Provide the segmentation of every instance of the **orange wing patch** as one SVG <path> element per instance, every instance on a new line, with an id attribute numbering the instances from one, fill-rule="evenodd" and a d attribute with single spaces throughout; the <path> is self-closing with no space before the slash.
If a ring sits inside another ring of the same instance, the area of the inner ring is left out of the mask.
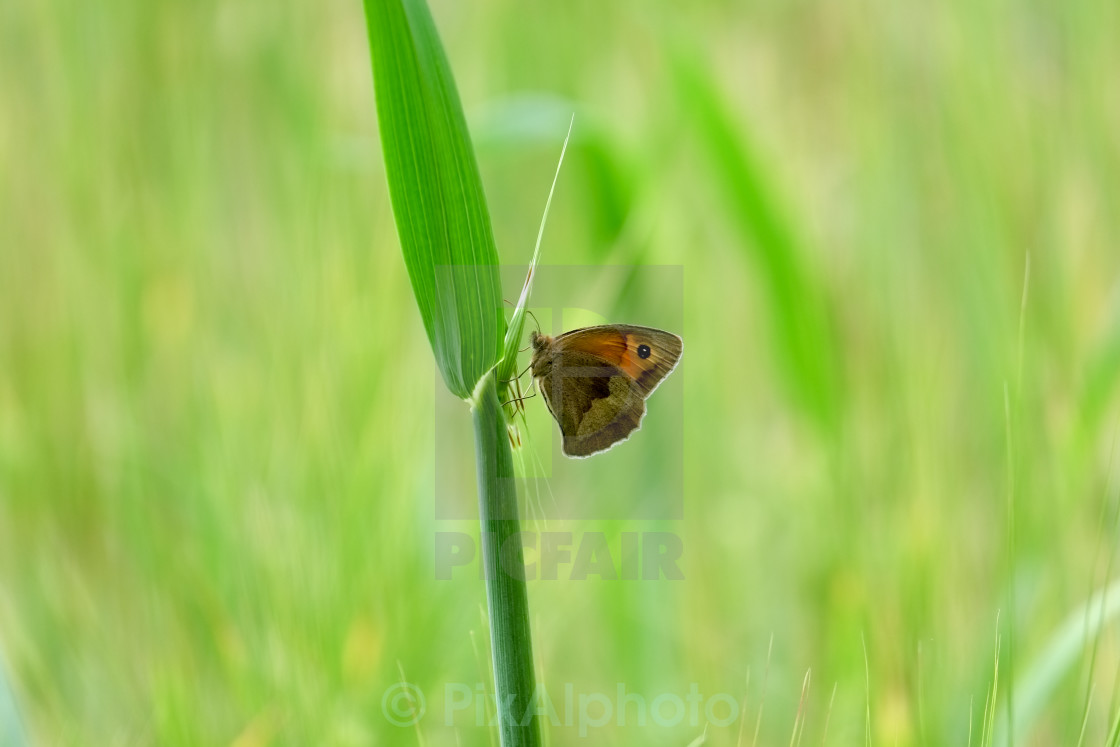
<path id="1" fill-rule="evenodd" d="M 558 339 L 564 349 L 581 351 L 599 357 L 623 371 L 626 375 L 636 380 L 657 367 L 657 356 L 653 355 L 644 359 L 639 356 L 639 347 L 643 344 L 655 347 L 653 340 L 642 334 L 633 332 L 625 333 L 607 328 L 588 328 L 565 335 Z"/>
<path id="2" fill-rule="evenodd" d="M 562 350 L 570 350 L 584 352 L 601 358 L 612 365 L 620 366 L 627 347 L 627 336 L 609 329 L 591 328 L 568 333 L 557 338 L 557 343 Z"/>
<path id="3" fill-rule="evenodd" d="M 656 367 L 655 359 L 650 355 L 643 359 L 639 356 L 638 347 L 644 342 L 649 346 L 649 341 L 644 341 L 634 334 L 624 335 L 625 343 L 625 348 L 622 353 L 618 366 L 633 379 L 640 379 L 642 375 Z"/>

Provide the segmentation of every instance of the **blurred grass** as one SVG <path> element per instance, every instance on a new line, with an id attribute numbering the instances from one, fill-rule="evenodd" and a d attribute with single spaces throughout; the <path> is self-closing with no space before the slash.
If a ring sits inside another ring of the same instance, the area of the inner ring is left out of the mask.
<path id="1" fill-rule="evenodd" d="M 531 589 L 540 677 L 587 691 L 682 692 L 689 686 L 746 697 L 749 736 L 761 701 L 760 744 L 789 740 L 807 668 L 814 670 L 804 706 L 804 743 L 818 742 L 834 683 L 828 743 L 857 743 L 864 731 L 866 637 L 873 744 L 953 744 L 977 734 L 992 676 L 993 626 L 1014 624 L 1016 666 L 999 672 L 1029 673 L 1069 614 L 1105 585 L 1117 492 L 1107 475 L 1118 421 L 1119 215 L 1111 208 L 1120 192 L 1118 7 L 1111 2 L 791 3 L 578 3 L 533 8 L 499 0 L 475 7 L 440 1 L 433 9 L 473 123 L 500 252 L 510 263 L 527 261 L 569 109 L 556 119 L 554 140 L 488 136 L 489 112 L 526 90 L 576 102 L 581 112 L 546 236 L 551 264 L 684 264 L 685 519 L 680 522 L 557 522 L 557 531 L 681 531 L 685 582 L 536 582 Z M 434 582 L 430 536 L 458 525 L 432 519 L 434 371 L 396 244 L 378 149 L 360 5 L 44 2 L 0 5 L 0 632 L 12 686 L 34 744 L 400 744 L 414 737 L 382 719 L 380 697 L 401 674 L 435 694 L 445 683 L 486 681 L 470 643 L 481 631 L 482 581 Z M 807 305 L 824 308 L 835 344 L 837 428 L 824 439 L 792 395 L 764 271 L 747 259 L 741 216 L 696 113 L 672 86 L 674 39 L 698 48 L 697 75 L 727 116 L 729 148 L 750 147 L 797 240 Z M 1020 744 L 1072 743 L 1082 727 L 1089 669 L 1089 645 L 1079 664 L 1062 673 Z M 1103 743 L 1115 718 L 1116 626 L 1101 629 L 1085 744 Z M 1013 385 L 1017 543 L 1008 563 L 1004 383 Z M 700 730 L 628 726 L 593 732 L 596 742 L 688 744 Z M 656 308 L 637 275 L 602 291 L 621 318 Z M 1027 251 L 1033 263 L 1017 392 L 1019 301 Z M 641 436 L 664 451 L 677 442 L 649 421 Z M 734 745 L 739 724 L 709 731 L 708 744 Z M 428 743 L 451 742 L 454 731 L 427 720 Z M 459 725 L 461 744 L 488 744 L 486 732 Z M 605 497 L 621 506 L 641 498 L 626 490 Z"/>

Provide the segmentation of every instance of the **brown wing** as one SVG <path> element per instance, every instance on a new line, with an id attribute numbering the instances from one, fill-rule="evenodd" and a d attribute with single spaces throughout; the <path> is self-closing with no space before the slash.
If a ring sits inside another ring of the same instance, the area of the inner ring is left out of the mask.
<path id="1" fill-rule="evenodd" d="M 591 327 L 570 331 L 555 338 L 553 345 L 558 352 L 580 352 L 590 354 L 616 367 L 635 381 L 644 396 L 648 396 L 675 367 L 679 361 L 683 350 L 683 341 L 676 335 L 654 328 L 620 324 Z"/>
<path id="2" fill-rule="evenodd" d="M 604 450 L 625 439 L 638 427 L 645 412 L 644 393 L 632 377 L 599 356 L 580 351 L 564 350 L 554 354 L 550 371 L 540 379 L 540 389 L 550 410 L 560 426 L 563 437 L 563 454 L 582 458 Z"/>

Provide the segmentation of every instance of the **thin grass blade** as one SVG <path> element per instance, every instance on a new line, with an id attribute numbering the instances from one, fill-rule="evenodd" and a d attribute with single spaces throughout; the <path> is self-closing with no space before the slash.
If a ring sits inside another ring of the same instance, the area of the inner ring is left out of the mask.
<path id="1" fill-rule="evenodd" d="M 531 292 L 535 269 L 539 260 L 542 240 L 557 182 L 571 136 L 574 119 L 573 115 L 561 152 L 540 224 L 533 254 L 521 293 L 507 329 L 504 345 L 503 357 L 498 370 L 498 382 L 508 381 L 516 372 L 518 350 L 522 338 L 526 308 Z"/>

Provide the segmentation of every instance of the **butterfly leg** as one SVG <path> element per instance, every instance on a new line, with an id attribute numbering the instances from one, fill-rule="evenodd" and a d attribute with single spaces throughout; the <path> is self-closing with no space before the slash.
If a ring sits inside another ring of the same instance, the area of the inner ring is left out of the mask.
<path id="1" fill-rule="evenodd" d="M 520 408 L 522 402 L 528 399 L 531 399 L 537 396 L 537 392 L 535 392 L 531 395 L 523 395 L 520 391 L 520 386 L 518 378 L 511 381 L 517 381 L 518 396 L 502 403 L 503 407 L 512 403 L 517 403 Z M 529 385 L 529 390 L 533 389 L 536 383 L 536 379 Z"/>

